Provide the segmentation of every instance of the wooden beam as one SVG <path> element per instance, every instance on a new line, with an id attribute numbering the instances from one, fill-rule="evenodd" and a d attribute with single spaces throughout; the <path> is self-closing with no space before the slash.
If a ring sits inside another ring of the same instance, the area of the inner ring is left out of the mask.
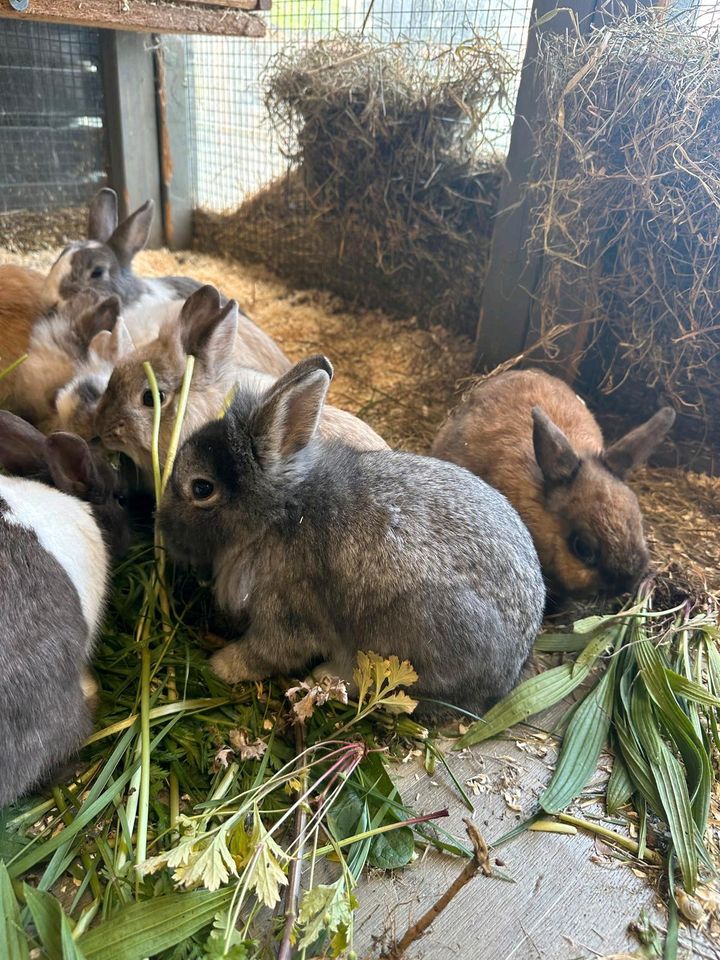
<path id="1" fill-rule="evenodd" d="M 192 181 L 191 166 L 193 154 L 188 121 L 188 81 L 186 67 L 185 44 L 182 38 L 174 36 L 160 36 L 156 48 L 157 116 L 160 156 L 160 169 L 163 225 L 166 245 L 172 249 L 184 249 L 191 247 L 192 235 Z"/>
<path id="2" fill-rule="evenodd" d="M 272 4 L 270 0 L 184 0 L 185 3 L 237 9 L 241 9 L 247 11 L 261 11 L 271 9 Z"/>
<path id="3" fill-rule="evenodd" d="M 531 26 L 521 76 L 505 176 L 501 190 L 475 344 L 475 368 L 488 370 L 521 353 L 538 340 L 541 326 L 540 311 L 534 294 L 541 277 L 543 258 L 541 252 L 528 250 L 531 211 L 537 202 L 537 196 L 526 189 L 529 179 L 537 129 L 545 119 L 546 105 L 536 64 L 538 52 L 538 30 L 548 33 L 588 34 L 593 27 L 653 4 L 653 0 L 583 0 L 571 5 L 564 0 L 534 0 L 531 16 Z M 567 361 L 565 375 L 571 383 L 577 373 L 577 360 L 586 346 L 588 308 L 583 265 L 578 265 L 575 276 L 577 283 L 566 283 L 557 296 L 555 323 L 571 328 L 553 345 Z M 572 275 L 566 269 L 566 279 Z"/>
<path id="4" fill-rule="evenodd" d="M 505 175 L 501 189 L 476 337 L 476 368 L 491 369 L 500 363 L 522 352 L 525 347 L 530 323 L 534 292 L 541 268 L 540 254 L 527 252 L 527 242 L 534 197 L 525 195 L 525 187 L 529 180 L 535 132 L 544 110 L 536 64 L 538 53 L 538 29 L 534 24 L 557 11 L 543 26 L 543 31 L 562 32 L 575 30 L 568 4 L 562 0 L 535 0 L 531 13 L 530 30 L 522 69 Z M 581 28 L 591 23 L 595 8 L 595 0 L 580 0 L 572 6 Z"/>
<path id="5" fill-rule="evenodd" d="M 5 0 L 0 0 L 0 17 L 77 25 L 126 31 L 169 33 L 199 33 L 256 37 L 265 36 L 265 24 L 262 18 L 243 9 L 232 8 L 219 2 L 212 8 L 201 3 L 169 2 L 162 0 L 31 0 L 25 13 L 15 12 Z"/>
<path id="6" fill-rule="evenodd" d="M 149 243 L 154 248 L 163 243 L 162 212 L 156 107 L 155 73 L 151 40 L 137 33 L 104 30 L 101 35 L 102 67 L 106 109 L 106 124 L 110 153 L 110 184 L 118 193 L 121 217 L 126 216 L 147 200 L 152 199 L 156 207 Z"/>

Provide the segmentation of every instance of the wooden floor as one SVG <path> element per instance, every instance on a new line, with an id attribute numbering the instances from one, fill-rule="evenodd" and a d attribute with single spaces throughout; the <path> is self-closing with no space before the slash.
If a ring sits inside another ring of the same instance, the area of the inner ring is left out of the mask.
<path id="1" fill-rule="evenodd" d="M 655 891 L 656 873 L 635 861 L 614 859 L 607 845 L 582 831 L 573 836 L 526 832 L 494 854 L 504 863 L 501 869 L 513 882 L 479 875 L 466 886 L 407 954 L 408 959 L 447 960 L 574 960 L 578 958 L 645 956 L 628 928 L 646 911 L 655 926 L 664 933 L 667 918 Z M 476 807 L 472 815 L 462 803 L 446 772 L 439 766 L 431 778 L 415 758 L 395 770 L 403 799 L 421 813 L 448 807 L 451 815 L 441 823 L 451 833 L 466 840 L 462 817 L 471 816 L 489 844 L 507 832 L 533 809 L 537 796 L 550 775 L 556 754 L 553 738 L 541 740 L 528 735 L 528 740 L 496 740 L 447 757 L 452 770 L 461 783 L 475 782 L 466 788 Z M 363 880 L 357 892 L 360 905 L 356 935 L 357 957 L 376 959 L 391 940 L 397 938 L 435 902 L 463 867 L 457 859 L 429 851 L 404 871 L 391 875 L 378 872 Z M 694 931 L 682 929 L 680 957 L 720 958 L 720 946 Z M 582 817 L 596 816 L 601 809 L 591 802 L 576 808 Z M 597 782 L 603 780 L 603 765 L 602 760 Z"/>

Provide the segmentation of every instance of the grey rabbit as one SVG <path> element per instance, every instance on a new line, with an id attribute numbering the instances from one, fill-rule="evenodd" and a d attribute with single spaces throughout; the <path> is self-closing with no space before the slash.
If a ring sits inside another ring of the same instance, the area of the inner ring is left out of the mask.
<path id="1" fill-rule="evenodd" d="M 0 466 L 13 476 L 0 476 L 0 807 L 7 805 L 51 777 L 73 756 L 91 730 L 92 718 L 85 691 L 86 669 L 103 610 L 111 555 L 119 555 L 127 548 L 129 536 L 126 511 L 115 471 L 80 438 L 64 432 L 45 437 L 33 427 L 7 411 L 0 411 Z"/>
<path id="2" fill-rule="evenodd" d="M 330 661 L 325 670 L 350 679 L 358 649 L 410 659 L 420 677 L 413 694 L 480 713 L 516 684 L 541 624 L 546 594 L 538 558 L 528 531 L 505 497 L 461 467 L 425 457 L 389 450 L 360 451 L 336 440 L 323 440 L 316 432 L 333 371 L 328 359 L 318 355 L 298 363 L 263 394 L 240 388 L 224 418 L 201 427 L 181 448 L 158 517 L 169 555 L 196 566 L 212 566 L 216 604 L 237 623 L 250 622 L 243 637 L 212 656 L 214 672 L 229 683 L 300 671 L 320 660 Z M 422 712 L 434 713 L 433 705 L 425 704 Z"/>
<path id="3" fill-rule="evenodd" d="M 51 304 L 62 303 L 81 291 L 92 289 L 105 298 L 114 294 L 119 298 L 124 309 L 131 307 L 144 307 L 159 302 L 186 298 L 202 285 L 189 277 L 169 276 L 158 278 L 142 278 L 132 272 L 132 259 L 147 244 L 153 217 L 153 202 L 148 200 L 121 222 L 118 222 L 118 196 L 111 188 L 102 188 L 90 203 L 87 240 L 73 242 L 65 247 L 53 265 L 46 279 L 44 290 L 45 299 Z"/>

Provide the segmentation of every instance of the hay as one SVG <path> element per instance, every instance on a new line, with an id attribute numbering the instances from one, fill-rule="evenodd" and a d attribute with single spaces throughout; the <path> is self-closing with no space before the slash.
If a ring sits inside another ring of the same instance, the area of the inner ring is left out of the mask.
<path id="1" fill-rule="evenodd" d="M 536 201 L 531 245 L 544 256 L 543 273 L 538 291 L 541 335 L 549 342 L 567 303 L 581 307 L 588 326 L 580 381 L 587 391 L 614 396 L 612 407 L 617 411 L 652 406 L 665 397 L 682 415 L 677 432 L 700 444 L 707 426 L 712 447 L 720 448 L 720 428 L 712 413 L 720 399 L 720 157 L 717 146 L 720 141 L 720 64 L 717 36 L 690 33 L 679 20 L 668 21 L 662 12 L 622 20 L 581 39 L 547 38 L 539 60 L 548 118 L 538 133 L 532 187 Z M 568 363 L 557 347 L 547 351 L 549 359 Z"/>
<path id="2" fill-rule="evenodd" d="M 12 254 L 36 251 L 41 248 L 55 248 L 85 234 L 87 223 L 87 209 L 83 206 L 41 211 L 24 210 L 0 212 L 0 242 Z M 0 263 L 5 261 L 5 257 L 0 257 Z"/>
<path id="3" fill-rule="evenodd" d="M 424 324 L 438 323 L 470 335 L 475 327 L 501 173 L 492 148 L 493 127 L 514 71 L 500 46 L 479 37 L 457 48 L 427 48 L 422 56 L 415 45 L 382 43 L 369 37 L 336 36 L 304 49 L 278 55 L 269 71 L 266 103 L 272 124 L 297 170 L 274 183 L 231 215 L 197 214 L 196 237 L 199 247 L 272 263 L 273 269 L 300 285 L 321 285 L 359 303 L 417 317 Z"/>

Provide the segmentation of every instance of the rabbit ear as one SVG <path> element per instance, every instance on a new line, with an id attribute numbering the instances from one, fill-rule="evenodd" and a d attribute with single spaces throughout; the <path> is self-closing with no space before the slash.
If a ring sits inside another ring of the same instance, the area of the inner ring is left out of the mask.
<path id="1" fill-rule="evenodd" d="M 75 318 L 75 325 L 83 341 L 89 344 L 97 334 L 104 330 L 112 332 L 117 322 L 121 307 L 118 297 L 112 296 L 87 309 Z"/>
<path id="2" fill-rule="evenodd" d="M 222 361 L 232 354 L 237 334 L 238 322 L 238 306 L 236 301 L 230 300 L 222 307 L 220 293 L 213 286 L 205 285 L 187 299 L 180 313 L 178 325 L 182 347 L 185 353 L 203 359 L 206 364 L 211 365 Z"/>
<path id="3" fill-rule="evenodd" d="M 256 446 L 260 460 L 277 461 L 293 455 L 305 447 L 315 435 L 322 412 L 333 371 L 332 365 L 326 357 L 318 355 L 302 361 L 281 377 L 268 392 L 253 415 L 250 430 L 256 441 Z"/>
<path id="4" fill-rule="evenodd" d="M 675 411 L 669 407 L 664 407 L 655 413 L 648 421 L 634 429 L 608 448 L 604 454 L 603 459 L 610 470 L 621 476 L 633 468 L 644 462 L 662 441 L 674 423 L 676 416 Z"/>
<path id="5" fill-rule="evenodd" d="M 148 240 L 153 217 L 153 200 L 149 200 L 126 218 L 114 231 L 107 242 L 114 252 L 121 266 L 128 267 L 136 254 L 145 247 Z"/>
<path id="6" fill-rule="evenodd" d="M 57 489 L 87 501 L 98 491 L 100 484 L 98 472 L 87 443 L 75 434 L 60 432 L 50 434 L 46 441 L 47 463 L 54 483 Z"/>
<path id="7" fill-rule="evenodd" d="M 540 407 L 536 406 L 532 408 L 533 428 L 533 443 L 536 460 L 546 482 L 553 484 L 571 482 L 580 466 L 580 460 L 565 434 L 560 430 Z"/>
<path id="8" fill-rule="evenodd" d="M 92 199 L 89 210 L 88 227 L 88 239 L 106 243 L 118 226 L 118 200 L 115 191 L 109 188 L 103 188 Z"/>
<path id="9" fill-rule="evenodd" d="M 46 438 L 42 433 L 24 420 L 3 409 L 0 413 L 0 466 L 11 475 L 22 476 L 34 476 L 46 470 Z"/>
<path id="10" fill-rule="evenodd" d="M 102 330 L 94 336 L 88 347 L 88 354 L 112 364 L 116 364 L 133 349 L 133 343 L 125 322 L 119 317 L 111 331 Z"/>

